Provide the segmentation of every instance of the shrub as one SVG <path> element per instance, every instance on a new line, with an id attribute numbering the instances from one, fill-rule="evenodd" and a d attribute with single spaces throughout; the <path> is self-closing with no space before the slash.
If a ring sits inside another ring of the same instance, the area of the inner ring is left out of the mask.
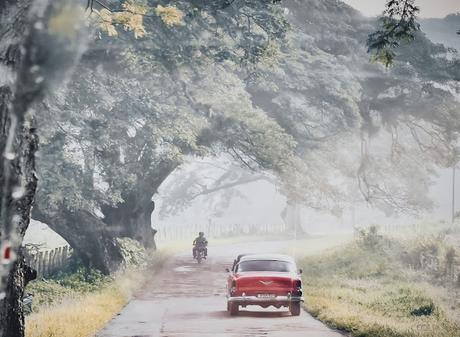
<path id="1" fill-rule="evenodd" d="M 411 315 L 416 316 L 429 316 L 434 312 L 434 308 L 435 308 L 433 303 L 431 303 L 427 305 L 423 305 L 419 307 L 414 309 L 411 311 Z"/>
<path id="2" fill-rule="evenodd" d="M 99 290 L 112 281 L 112 278 L 101 274 L 98 270 L 84 268 L 80 261 L 75 257 L 73 257 L 70 264 L 63 270 L 55 273 L 48 279 L 44 278 L 30 282 L 27 286 L 25 292 L 33 295 L 32 307 L 32 311 L 35 312 L 42 306 L 48 306 L 54 303 L 59 302 L 64 298 L 70 297 L 75 298 L 87 293 Z"/>
<path id="3" fill-rule="evenodd" d="M 375 249 L 380 247 L 382 243 L 383 239 L 383 236 L 379 234 L 379 227 L 375 225 L 373 225 L 368 228 L 356 228 L 355 230 L 358 237 L 358 243 L 363 247 L 367 249 Z"/>
<path id="4" fill-rule="evenodd" d="M 150 258 L 148 251 L 137 241 L 129 238 L 117 238 L 117 241 L 120 246 L 122 255 L 125 262 L 125 266 L 128 268 L 133 267 L 146 267 L 149 262 Z"/>
<path id="5" fill-rule="evenodd" d="M 408 242 L 405 243 L 405 252 L 400 257 L 401 262 L 406 265 L 417 271 L 423 271 L 423 273 L 419 273 L 420 281 L 424 278 L 431 283 L 442 283 L 455 285 L 456 280 L 455 271 L 459 264 L 457 256 L 458 254 L 456 250 L 448 244 L 444 238 L 439 236 L 432 236 L 419 239 Z"/>

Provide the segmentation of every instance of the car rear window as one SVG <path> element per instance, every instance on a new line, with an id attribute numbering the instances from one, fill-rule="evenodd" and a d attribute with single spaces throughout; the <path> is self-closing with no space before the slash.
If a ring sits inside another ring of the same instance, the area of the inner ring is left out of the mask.
<path id="1" fill-rule="evenodd" d="M 261 271 L 284 272 L 295 272 L 295 266 L 292 262 L 272 260 L 254 260 L 252 261 L 246 261 L 240 262 L 237 266 L 236 271 L 239 272 Z"/>

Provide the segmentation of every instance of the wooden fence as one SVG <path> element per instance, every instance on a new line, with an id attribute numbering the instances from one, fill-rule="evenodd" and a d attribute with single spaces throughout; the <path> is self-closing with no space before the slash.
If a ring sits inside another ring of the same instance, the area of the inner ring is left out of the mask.
<path id="1" fill-rule="evenodd" d="M 410 231 L 413 233 L 419 233 L 425 229 L 424 225 L 418 224 L 409 224 L 405 225 L 397 224 L 385 224 L 383 225 L 377 225 L 380 231 L 381 231 L 387 234 L 395 233 L 406 230 L 406 231 Z"/>
<path id="2" fill-rule="evenodd" d="M 198 224 L 189 224 L 185 225 L 160 226 L 156 229 L 158 230 L 156 237 L 158 241 L 189 240 L 191 240 L 197 236 L 200 231 L 205 232 L 206 237 L 211 238 L 218 238 L 233 237 L 243 235 L 266 235 L 277 234 L 285 232 L 286 228 L 284 224 L 247 225 L 231 224 L 220 225 L 212 224 L 206 224 L 202 225 Z"/>
<path id="3" fill-rule="evenodd" d="M 65 268 L 69 264 L 69 259 L 72 254 L 72 248 L 68 246 L 64 246 L 49 250 L 30 251 L 26 249 L 26 253 L 25 255 L 28 265 L 37 271 L 37 277 L 46 277 L 61 269 Z"/>

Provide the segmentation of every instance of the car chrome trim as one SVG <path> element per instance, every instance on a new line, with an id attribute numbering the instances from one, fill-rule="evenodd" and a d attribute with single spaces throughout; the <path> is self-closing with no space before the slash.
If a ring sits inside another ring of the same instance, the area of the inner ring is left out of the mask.
<path id="1" fill-rule="evenodd" d="M 228 301 L 231 302 L 238 302 L 245 303 L 243 302 L 260 303 L 264 303 L 269 302 L 267 303 L 286 302 L 304 302 L 304 298 L 300 296 L 282 296 L 268 297 L 246 296 L 237 296 L 233 297 L 227 297 Z"/>

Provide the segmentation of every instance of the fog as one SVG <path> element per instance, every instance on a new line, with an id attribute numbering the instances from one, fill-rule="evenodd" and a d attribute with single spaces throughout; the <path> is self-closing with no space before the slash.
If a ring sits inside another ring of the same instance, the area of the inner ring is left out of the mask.
<path id="1" fill-rule="evenodd" d="M 421 9 L 420 13 L 421 17 L 428 18 L 443 18 L 449 14 L 456 13 L 460 11 L 460 3 L 456 0 L 439 0 L 435 1 L 431 0 L 419 0 L 415 2 Z M 383 0 L 345 0 L 344 2 L 352 6 L 360 11 L 365 15 L 370 16 L 375 16 L 379 15 L 384 11 L 385 5 L 387 1 Z"/>
<path id="2" fill-rule="evenodd" d="M 208 336 L 337 337 L 346 334 L 367 337 L 460 337 L 460 178 L 459 174 L 460 150 L 460 2 L 451 0 L 359 0 L 230 0 L 0 0 L 0 337 L 125 337 L 129 336 L 182 337 Z"/>
<path id="3" fill-rule="evenodd" d="M 247 225 L 284 223 L 282 213 L 286 205 L 286 198 L 278 189 L 276 185 L 269 181 L 257 181 L 233 187 L 234 193 L 230 194 L 226 191 L 217 191 L 208 195 L 200 196 L 186 204 L 185 208 L 170 212 L 162 207 L 164 200 L 170 192 L 169 188 L 177 183 L 186 171 L 195 171 L 207 176 L 212 176 L 212 164 L 216 164 L 216 160 L 196 160 L 190 159 L 186 164 L 182 165 L 178 172 L 171 175 L 163 184 L 154 198 L 157 205 L 156 211 L 152 213 L 152 222 L 160 231 L 171 226 L 181 226 L 195 224 L 201 224 L 202 228 L 208 228 L 209 225 L 214 226 L 236 224 Z M 433 185 L 430 189 L 429 195 L 435 204 L 432 210 L 422 211 L 417 215 L 400 214 L 399 216 L 389 216 L 369 204 L 363 203 L 348 206 L 341 215 L 337 216 L 332 215 L 325 211 L 317 211 L 302 207 L 301 220 L 305 232 L 314 233 L 352 231 L 354 226 L 383 225 L 405 225 L 417 223 L 450 223 L 452 212 L 452 170 L 439 170 Z M 460 197 L 456 197 L 456 211 L 460 210 Z M 456 191 L 460 186 L 458 180 L 456 180 Z M 214 173 L 220 174 L 217 168 Z M 227 200 L 228 204 L 221 201 Z M 226 161 L 222 159 L 222 165 Z M 202 169 L 207 167 L 207 171 Z"/>

